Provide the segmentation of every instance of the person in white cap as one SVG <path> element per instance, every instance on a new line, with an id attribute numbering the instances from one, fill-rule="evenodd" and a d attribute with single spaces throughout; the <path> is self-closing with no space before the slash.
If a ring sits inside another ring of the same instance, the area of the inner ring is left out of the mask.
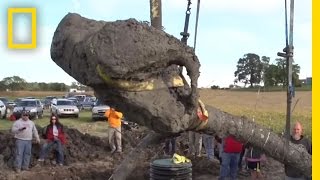
<path id="1" fill-rule="evenodd" d="M 15 154 L 15 164 L 14 164 L 16 172 L 20 172 L 22 168 L 22 170 L 29 170 L 30 159 L 31 157 L 32 142 L 33 134 L 36 139 L 36 141 L 39 145 L 40 139 L 35 125 L 34 122 L 29 119 L 29 114 L 27 111 L 23 110 L 21 114 L 21 118 L 14 122 L 14 123 L 11 130 L 14 135 L 15 141 L 15 145 L 16 149 Z"/>

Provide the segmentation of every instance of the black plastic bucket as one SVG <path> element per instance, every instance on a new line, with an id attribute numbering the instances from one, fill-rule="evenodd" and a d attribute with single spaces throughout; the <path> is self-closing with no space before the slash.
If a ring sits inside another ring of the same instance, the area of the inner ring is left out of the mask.
<path id="1" fill-rule="evenodd" d="M 192 163 L 190 162 L 186 163 L 182 163 L 176 164 L 172 162 L 172 159 L 159 159 L 153 161 L 150 166 L 150 180 L 192 180 Z"/>

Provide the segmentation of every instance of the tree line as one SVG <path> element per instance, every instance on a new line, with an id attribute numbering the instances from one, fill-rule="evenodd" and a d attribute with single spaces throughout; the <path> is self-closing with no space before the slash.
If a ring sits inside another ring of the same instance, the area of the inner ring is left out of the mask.
<path id="1" fill-rule="evenodd" d="M 254 85 L 259 85 L 263 83 L 265 87 L 283 86 L 283 87 L 287 86 L 287 74 L 286 59 L 282 58 L 276 58 L 273 63 L 270 63 L 270 57 L 264 56 L 260 57 L 259 55 L 252 53 L 248 53 L 238 60 L 236 68 L 237 68 L 234 74 L 235 78 L 234 83 L 238 83 L 239 82 L 244 83 L 245 87 L 250 83 L 250 87 L 254 87 Z M 297 87 L 301 87 L 301 83 L 299 79 L 300 67 L 298 64 L 293 63 L 292 68 L 292 77 L 293 85 Z"/>
<path id="2" fill-rule="evenodd" d="M 39 82 L 28 82 L 24 79 L 18 76 L 10 76 L 12 77 L 7 77 L 3 78 L 0 82 L 0 91 L 4 91 L 8 90 L 15 91 L 27 90 L 34 91 L 67 91 L 71 88 L 75 88 L 79 90 L 83 90 L 87 91 L 91 90 L 90 87 L 83 85 L 78 82 L 72 82 L 72 84 L 71 85 L 67 85 L 64 83 L 55 82 L 51 83 Z"/>

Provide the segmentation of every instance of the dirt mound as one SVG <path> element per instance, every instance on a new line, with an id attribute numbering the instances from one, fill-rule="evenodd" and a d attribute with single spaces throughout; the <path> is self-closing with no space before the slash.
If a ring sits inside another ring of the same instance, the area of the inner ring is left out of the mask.
<path id="1" fill-rule="evenodd" d="M 67 139 L 67 143 L 65 146 L 65 163 L 68 164 L 80 161 L 89 161 L 93 159 L 104 158 L 108 150 L 109 146 L 107 140 L 97 137 L 92 136 L 88 134 L 83 134 L 77 130 L 73 129 L 65 128 Z M 5 165 L 10 168 L 13 168 L 14 147 L 14 138 L 12 134 L 2 132 L 0 135 L 0 139 L 2 143 L 0 145 L 0 151 L 2 158 L 0 164 Z M 41 146 L 37 144 L 33 143 L 32 154 L 31 167 L 35 165 L 40 153 Z M 54 159 L 53 153 L 49 155 L 48 162 Z M 40 128 L 37 129 L 41 132 Z M 43 143 L 46 140 L 42 140 Z"/>
<path id="2" fill-rule="evenodd" d="M 0 132 L 0 161 L 0 179 L 12 180 L 17 179 L 31 179 L 40 180 L 44 179 L 48 180 L 65 179 L 108 179 L 112 174 L 114 170 L 122 161 L 127 153 L 129 153 L 150 130 L 144 129 L 136 129 L 128 130 L 123 127 L 123 148 L 124 152 L 121 154 L 111 154 L 110 151 L 108 141 L 106 137 L 98 137 L 82 133 L 76 129 L 65 128 L 67 139 L 67 144 L 65 147 L 65 166 L 57 166 L 51 162 L 54 160 L 54 153 L 51 153 L 47 160 L 43 163 L 39 163 L 37 160 L 39 156 L 40 146 L 35 144 L 33 145 L 32 154 L 31 167 L 30 171 L 24 171 L 18 174 L 13 171 L 14 137 L 8 132 Z M 137 179 L 149 179 L 149 171 L 150 163 L 155 159 L 166 158 L 163 153 L 164 142 L 153 146 L 149 146 L 144 150 L 146 155 L 143 160 L 136 163 L 136 167 L 128 179 L 136 180 Z M 218 161 L 210 162 L 204 154 L 201 158 L 192 159 L 193 167 L 193 179 L 217 179 L 219 175 L 219 170 L 220 166 Z M 270 158 L 263 168 L 268 178 L 275 179 L 283 177 L 283 165 Z M 187 143 L 186 134 L 183 134 L 177 138 L 177 153 L 182 154 L 186 153 Z M 239 180 L 249 179 L 248 174 L 239 174 Z"/>

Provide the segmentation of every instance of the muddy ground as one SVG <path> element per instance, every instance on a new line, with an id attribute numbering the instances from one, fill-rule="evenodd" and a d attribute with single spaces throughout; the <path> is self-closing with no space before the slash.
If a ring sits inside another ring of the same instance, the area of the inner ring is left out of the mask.
<path id="1" fill-rule="evenodd" d="M 40 150 L 40 146 L 36 144 L 33 145 L 31 167 L 30 171 L 23 171 L 19 173 L 14 173 L 13 168 L 14 138 L 9 132 L 0 132 L 0 179 L 12 180 L 15 179 L 27 179 L 40 180 L 44 179 L 48 180 L 95 179 L 108 179 L 117 165 L 120 164 L 125 155 L 147 134 L 148 130 L 143 128 L 128 130 L 122 130 L 125 136 L 123 139 L 123 146 L 124 152 L 121 154 L 111 154 L 109 147 L 107 137 L 99 137 L 88 134 L 84 134 L 77 130 L 66 128 L 66 131 L 68 143 L 65 147 L 65 166 L 55 166 L 54 161 L 53 152 L 44 163 L 37 162 Z M 193 167 L 193 179 L 199 180 L 210 179 L 218 179 L 219 173 L 219 161 L 209 162 L 204 154 L 203 149 L 203 156 L 196 159 L 192 159 Z M 157 146 L 151 146 L 144 150 L 148 152 L 144 162 L 139 162 L 129 179 L 149 179 L 149 168 L 150 162 L 155 159 L 164 158 L 164 151 L 163 153 L 164 142 Z M 283 179 L 283 165 L 272 159 L 268 158 L 266 163 L 263 167 L 263 172 L 267 179 Z M 185 134 L 177 138 L 178 144 L 178 151 L 181 155 L 186 150 L 183 144 L 187 144 Z M 239 180 L 249 179 L 248 174 L 244 171 L 239 174 Z"/>

